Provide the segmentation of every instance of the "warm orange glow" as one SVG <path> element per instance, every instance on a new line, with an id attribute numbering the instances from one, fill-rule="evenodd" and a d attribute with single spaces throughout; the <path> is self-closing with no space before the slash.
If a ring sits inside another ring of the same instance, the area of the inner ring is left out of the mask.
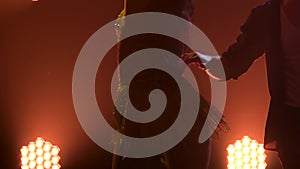
<path id="1" fill-rule="evenodd" d="M 21 155 L 21 169 L 60 169 L 59 160 L 60 160 L 59 153 L 60 150 L 58 146 L 51 146 L 53 145 L 49 142 L 45 142 L 42 138 L 37 138 L 35 142 L 31 142 L 27 145 L 29 146 L 24 146 L 20 149 Z"/>
<path id="2" fill-rule="evenodd" d="M 263 145 L 264 144 L 260 144 L 255 140 L 251 140 L 251 138 L 247 136 L 244 136 L 242 140 L 237 140 L 234 144 L 230 144 L 227 148 L 227 152 L 228 154 L 227 158 L 228 162 L 228 166 L 227 164 L 228 169 L 265 169 L 267 165 L 265 161 L 266 157 L 265 151 Z"/>

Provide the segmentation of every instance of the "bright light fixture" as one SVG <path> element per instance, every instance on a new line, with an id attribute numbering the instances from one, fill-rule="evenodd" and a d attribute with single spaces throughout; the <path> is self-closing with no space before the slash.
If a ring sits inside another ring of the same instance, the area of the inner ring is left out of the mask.
<path id="1" fill-rule="evenodd" d="M 227 148 L 227 150 L 228 156 L 227 154 L 228 166 L 227 164 L 228 169 L 265 169 L 267 165 L 265 161 L 266 157 L 265 150 L 263 146 L 263 144 L 259 144 L 256 140 L 251 140 L 251 138 L 247 136 L 244 136 L 242 140 L 237 140 L 234 144 L 230 144 Z"/>
<path id="2" fill-rule="evenodd" d="M 60 169 L 61 165 L 60 167 L 59 160 L 60 162 L 59 152 L 60 150 L 58 146 L 54 146 L 50 143 L 39 137 L 38 137 L 35 142 L 30 142 L 27 146 L 23 146 L 20 150 L 21 154 L 21 169 Z"/>

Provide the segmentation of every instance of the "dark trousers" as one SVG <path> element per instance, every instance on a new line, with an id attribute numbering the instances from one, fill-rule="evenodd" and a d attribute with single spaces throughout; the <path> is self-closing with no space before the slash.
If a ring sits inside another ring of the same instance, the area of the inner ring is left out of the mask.
<path id="1" fill-rule="evenodd" d="M 278 149 L 278 155 L 281 161 L 282 167 L 285 169 L 300 169 L 300 146 L 299 148 L 300 140 L 300 108 L 290 107 L 291 106 L 286 106 L 285 108 L 284 117 L 282 120 L 283 122 L 281 127 L 280 128 L 280 139 L 279 137 L 277 141 Z"/>

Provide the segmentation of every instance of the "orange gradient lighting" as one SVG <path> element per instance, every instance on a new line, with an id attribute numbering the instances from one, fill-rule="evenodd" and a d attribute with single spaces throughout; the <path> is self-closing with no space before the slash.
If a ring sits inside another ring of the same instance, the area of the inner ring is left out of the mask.
<path id="1" fill-rule="evenodd" d="M 55 146 L 50 143 L 39 137 L 38 137 L 35 142 L 30 142 L 27 146 L 23 146 L 20 150 L 21 154 L 21 169 L 60 169 L 59 160 L 60 162 L 59 152 L 60 150 L 58 146 Z"/>
<path id="2" fill-rule="evenodd" d="M 234 144 L 230 144 L 227 148 L 227 154 L 228 166 L 227 164 L 228 169 L 265 169 L 267 165 L 265 161 L 266 157 L 265 150 L 263 146 L 263 144 L 259 144 L 256 140 L 251 140 L 251 138 L 247 136 L 244 136 L 242 140 L 237 140 Z"/>

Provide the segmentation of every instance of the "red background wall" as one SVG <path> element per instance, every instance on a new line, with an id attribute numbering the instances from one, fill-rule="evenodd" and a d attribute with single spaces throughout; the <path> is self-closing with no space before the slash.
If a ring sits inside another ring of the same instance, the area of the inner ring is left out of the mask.
<path id="1" fill-rule="evenodd" d="M 7 165 L 16 167 L 19 147 L 38 136 L 42 136 L 61 146 L 62 160 L 63 166 L 73 168 L 76 164 L 78 168 L 97 163 L 105 168 L 110 164 L 109 155 L 92 143 L 81 128 L 76 117 L 72 102 L 72 73 L 76 59 L 81 48 L 90 35 L 106 23 L 115 19 L 122 7 L 122 1 L 108 1 L 90 0 L 86 1 L 56 0 L 41 0 L 37 2 L 32 2 L 28 0 L 0 0 L 0 38 L 1 106 L 0 119 L 3 138 L 4 150 L 9 153 Z M 229 133 L 219 135 L 221 139 L 213 141 L 211 163 L 211 169 L 226 168 L 226 146 L 245 135 L 262 142 L 269 98 L 267 87 L 264 60 L 264 56 L 254 63 L 250 70 L 237 81 L 228 81 L 228 98 L 224 114 L 231 129 Z M 197 0 L 196 9 L 193 19 L 194 24 L 206 33 L 220 53 L 227 49 L 228 45 L 234 41 L 239 32 L 239 27 L 245 20 L 254 6 L 264 2 L 264 0 L 229 0 L 225 1 L 215 0 Z M 275 153 L 268 152 L 268 159 L 269 168 L 279 168 L 279 163 Z M 87 161 L 79 163 L 79 158 Z M 111 55 L 116 54 L 112 50 Z"/>

